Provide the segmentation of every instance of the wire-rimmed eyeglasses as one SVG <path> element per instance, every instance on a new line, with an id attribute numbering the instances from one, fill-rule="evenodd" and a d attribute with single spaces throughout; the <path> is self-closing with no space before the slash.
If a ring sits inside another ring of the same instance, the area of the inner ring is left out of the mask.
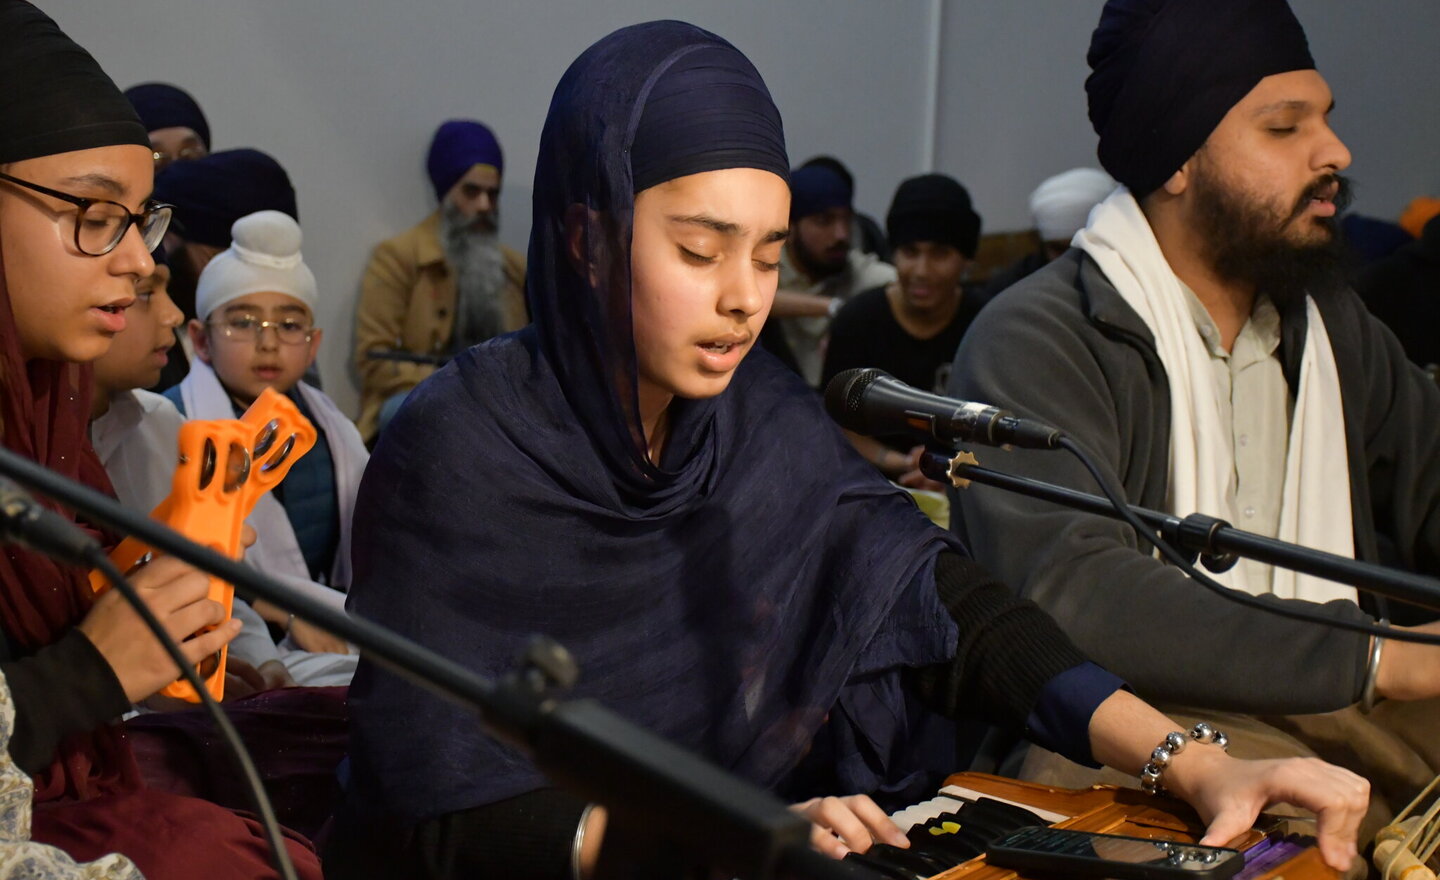
<path id="1" fill-rule="evenodd" d="M 316 329 L 306 322 L 290 318 L 270 322 L 248 314 L 236 314 L 218 320 L 207 322 L 207 326 L 218 328 L 221 334 L 228 339 L 240 342 L 254 342 L 267 327 L 273 329 L 279 342 L 288 345 L 297 345 L 310 342 Z"/>

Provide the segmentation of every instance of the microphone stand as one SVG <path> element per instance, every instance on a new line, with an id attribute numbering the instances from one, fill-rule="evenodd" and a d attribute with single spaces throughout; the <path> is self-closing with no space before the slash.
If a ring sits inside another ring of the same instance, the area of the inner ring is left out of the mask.
<path id="1" fill-rule="evenodd" d="M 368 658 L 434 692 L 477 711 L 487 732 L 527 753 L 549 779 L 589 800 L 602 803 L 620 823 L 671 843 L 694 863 L 718 867 L 735 877 L 856 878 L 854 866 L 822 856 L 809 847 L 810 823 L 792 812 L 772 794 L 737 777 L 613 713 L 593 700 L 560 700 L 560 696 L 580 675 L 568 651 L 550 639 L 535 636 L 515 671 L 496 683 L 373 622 L 351 615 L 291 589 L 262 572 L 201 545 L 91 489 L 70 480 L 4 447 L 0 447 L 0 473 L 81 513 L 95 523 L 125 533 L 232 584 L 243 597 L 264 599 L 360 647 Z"/>
<path id="2" fill-rule="evenodd" d="M 1182 517 L 1129 504 L 1130 511 L 1193 561 L 1197 555 L 1210 572 L 1225 572 L 1243 557 L 1348 585 L 1400 601 L 1432 609 L 1440 609 L 1440 580 L 1282 541 L 1235 528 L 1225 521 L 1199 512 Z M 1025 477 L 1012 475 L 979 466 L 972 454 L 961 452 L 952 458 L 929 450 L 922 456 L 920 470 L 929 478 L 961 489 L 973 481 L 1082 511 L 1124 521 L 1109 499 Z"/>

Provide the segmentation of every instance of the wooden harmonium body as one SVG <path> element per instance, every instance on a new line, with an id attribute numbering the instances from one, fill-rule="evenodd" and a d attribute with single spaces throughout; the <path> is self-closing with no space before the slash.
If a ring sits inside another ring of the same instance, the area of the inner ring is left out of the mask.
<path id="1" fill-rule="evenodd" d="M 1025 825 L 1048 824 L 1061 828 L 1194 843 L 1203 835 L 1203 826 L 1193 811 L 1180 801 L 1150 796 L 1136 790 L 1103 785 L 1081 790 L 1054 788 L 978 773 L 963 773 L 950 776 L 936 798 L 893 813 L 892 818 L 912 841 L 909 850 L 878 845 L 865 855 L 853 854 L 847 857 L 872 869 L 876 876 L 909 880 L 1012 880 L 1020 876 L 1015 870 L 988 865 L 983 854 L 987 844 Z M 1225 845 L 1244 851 L 1246 864 L 1235 880 L 1328 880 L 1339 875 L 1324 863 L 1312 839 L 1294 831 L 1297 820 L 1263 814 L 1254 829 Z"/>

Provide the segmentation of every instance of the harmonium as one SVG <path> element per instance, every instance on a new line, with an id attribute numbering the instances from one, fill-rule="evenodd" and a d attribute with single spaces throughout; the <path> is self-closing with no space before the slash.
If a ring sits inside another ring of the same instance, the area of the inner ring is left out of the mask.
<path id="1" fill-rule="evenodd" d="M 891 814 L 912 843 L 908 849 L 877 845 L 865 854 L 852 853 L 846 858 L 870 869 L 877 877 L 901 880 L 1011 880 L 1020 876 L 1016 871 L 988 864 L 984 853 L 987 845 L 1023 827 L 1044 824 L 1060 828 L 1183 843 L 1196 843 L 1203 835 L 1203 827 L 1195 813 L 1181 801 L 1150 796 L 1136 790 L 1103 785 L 1081 790 L 1054 788 L 978 773 L 953 774 L 935 798 Z M 1301 820 L 1262 814 L 1252 830 L 1225 845 L 1243 852 L 1244 863 L 1237 880 L 1330 880 L 1339 874 L 1325 864 L 1313 839 L 1295 830 L 1314 828 Z"/>

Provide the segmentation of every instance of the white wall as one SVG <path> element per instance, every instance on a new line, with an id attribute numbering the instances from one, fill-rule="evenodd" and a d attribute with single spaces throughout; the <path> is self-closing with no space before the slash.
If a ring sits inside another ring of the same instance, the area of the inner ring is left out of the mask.
<path id="1" fill-rule="evenodd" d="M 1013 3 L 996 0 L 945 0 L 937 168 L 966 183 L 989 231 L 1027 227 L 1026 202 L 1030 190 L 1048 175 L 1079 165 L 1096 167 L 1095 136 L 1088 121 L 1083 84 L 1088 71 L 1084 55 L 1102 3 L 1080 0 Z M 1415 195 L 1440 194 L 1440 58 L 1432 49 L 1440 30 L 1440 4 L 1430 0 L 1388 0 L 1360 3 L 1349 0 L 1290 0 L 1305 29 L 1318 67 L 1336 95 L 1337 108 L 1331 122 L 1355 155 L 1349 174 L 1356 180 L 1356 211 L 1393 220 Z"/>
<path id="2" fill-rule="evenodd" d="M 782 108 L 793 161 L 822 152 L 838 155 L 856 171 L 858 207 L 881 217 L 896 183 L 921 170 L 932 146 L 936 167 L 967 183 L 990 231 L 1028 226 L 1024 205 L 1029 192 L 1042 177 L 1073 165 L 1094 164 L 1094 139 L 1084 113 L 1084 54 L 1100 0 L 642 0 L 497 2 L 493 0 L 244 0 L 199 4 L 185 0 L 148 0 L 140 10 L 135 4 L 40 0 L 64 28 L 91 51 L 122 86 L 153 79 L 173 81 L 194 93 L 210 117 L 216 148 L 254 146 L 276 155 L 296 183 L 308 259 L 322 285 L 321 321 L 328 331 L 320 362 L 327 390 L 352 415 L 357 402 L 350 367 L 354 298 L 370 246 L 416 222 L 433 207 L 422 158 L 433 126 L 448 116 L 474 116 L 494 126 L 506 150 L 507 168 L 502 204 L 502 238 L 524 252 L 536 145 L 551 92 L 563 70 L 584 47 L 616 27 L 661 16 L 689 20 L 727 37 L 754 60 Z M 1386 0 L 1381 4 L 1326 0 L 1293 0 L 1340 105 L 1335 122 L 1357 155 L 1358 209 L 1391 217 L 1415 194 L 1440 190 L 1440 62 L 1429 45 L 1440 30 L 1440 5 L 1431 0 Z M 931 80 L 928 56 L 935 3 L 942 4 L 938 79 Z M 935 144 L 926 144 L 926 112 L 935 109 Z"/>
<path id="3" fill-rule="evenodd" d="M 276 155 L 296 183 L 307 258 L 323 287 L 321 320 L 328 333 L 320 358 L 326 388 L 345 410 L 355 413 L 356 397 L 349 368 L 355 295 L 370 247 L 421 219 L 434 205 L 423 169 L 424 151 L 436 123 L 450 116 L 473 116 L 493 125 L 507 153 L 502 203 L 502 237 L 524 253 L 536 146 L 552 90 L 566 66 L 590 43 L 617 27 L 662 16 L 688 20 L 726 36 L 754 60 L 784 110 L 790 150 L 798 160 L 822 151 L 837 153 L 864 169 L 858 197 L 871 211 L 883 208 L 890 186 L 921 163 L 915 119 L 922 109 L 924 60 L 911 50 L 927 16 L 926 4 L 791 0 L 779 5 L 749 0 L 715 3 L 698 0 L 610 0 L 604 2 L 429 0 L 401 4 L 390 0 L 245 0 L 200 4 L 182 0 L 148 0 L 141 13 L 130 3 L 45 4 L 65 30 L 93 52 L 121 87 L 147 79 L 173 81 L 195 94 L 210 119 L 216 148 L 254 146 Z M 854 95 L 866 109 L 856 115 Z"/>

